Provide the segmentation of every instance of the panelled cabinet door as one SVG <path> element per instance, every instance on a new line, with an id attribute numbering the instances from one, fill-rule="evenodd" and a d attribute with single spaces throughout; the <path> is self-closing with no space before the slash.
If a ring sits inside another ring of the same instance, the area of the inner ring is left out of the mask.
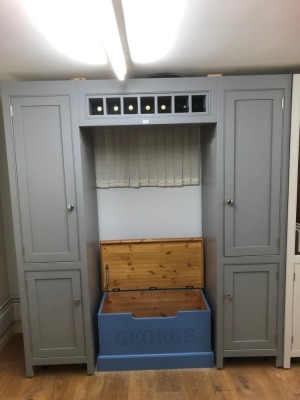
<path id="1" fill-rule="evenodd" d="M 80 271 L 52 271 L 50 272 L 30 272 L 26 273 L 30 325 L 32 344 L 32 354 L 33 358 L 85 356 L 85 347 L 83 321 L 81 298 L 80 275 Z"/>
<path id="2" fill-rule="evenodd" d="M 72 146 L 72 134 L 69 101 L 69 96 L 53 96 L 49 97 L 27 97 L 11 98 L 13 113 L 13 132 L 15 144 L 21 222 L 24 263 L 41 262 L 77 261 L 79 257 L 78 252 L 78 244 L 77 217 L 75 193 L 74 164 Z"/>
<path id="3" fill-rule="evenodd" d="M 277 264 L 264 264 L 262 265 L 225 265 L 224 294 L 225 298 L 224 303 L 224 350 L 230 350 L 269 349 L 276 349 L 276 329 L 277 297 Z"/>
<path id="4" fill-rule="evenodd" d="M 293 301 L 293 311 L 292 334 L 293 338 L 292 343 L 292 350 L 300 350 L 300 306 L 299 308 L 300 302 L 300 264 L 295 264 L 294 269 L 294 280 Z"/>
<path id="5" fill-rule="evenodd" d="M 281 188 L 282 140 L 282 125 L 283 121 L 282 98 L 282 90 L 254 91 L 228 91 L 225 95 L 225 195 L 225 256 L 270 255 L 279 255 L 280 202 Z"/>

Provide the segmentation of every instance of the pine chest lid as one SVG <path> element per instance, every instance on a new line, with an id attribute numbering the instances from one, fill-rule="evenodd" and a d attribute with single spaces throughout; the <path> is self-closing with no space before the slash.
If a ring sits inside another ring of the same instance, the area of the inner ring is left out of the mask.
<path id="1" fill-rule="evenodd" d="M 102 278 L 102 291 L 131 290 L 195 288 L 204 288 L 203 253 L 203 238 L 181 238 L 179 239 L 150 239 L 111 241 L 101 241 L 100 245 Z"/>

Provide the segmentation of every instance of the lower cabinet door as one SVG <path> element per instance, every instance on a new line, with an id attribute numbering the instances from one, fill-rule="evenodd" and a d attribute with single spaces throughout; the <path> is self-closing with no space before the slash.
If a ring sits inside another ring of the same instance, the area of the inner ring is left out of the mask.
<path id="1" fill-rule="evenodd" d="M 30 325 L 32 346 L 32 358 L 59 357 L 68 357 L 81 356 L 85 355 L 85 346 L 81 297 L 80 271 L 53 271 L 49 272 L 27 272 L 26 275 Z"/>
<path id="2" fill-rule="evenodd" d="M 224 292 L 225 297 L 224 304 L 224 350 L 230 350 L 271 349 L 276 349 L 276 325 L 277 303 L 277 264 L 260 264 L 258 265 L 225 265 L 224 272 Z"/>
<path id="3" fill-rule="evenodd" d="M 300 264 L 295 264 L 294 269 L 294 278 L 293 299 L 293 312 L 292 333 L 292 350 L 296 351 L 300 350 L 300 314 L 299 310 L 300 298 Z"/>

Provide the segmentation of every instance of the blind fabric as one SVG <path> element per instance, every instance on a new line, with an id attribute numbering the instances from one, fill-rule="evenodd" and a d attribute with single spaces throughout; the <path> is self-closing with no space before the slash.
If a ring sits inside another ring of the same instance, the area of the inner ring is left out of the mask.
<path id="1" fill-rule="evenodd" d="M 151 186 L 166 187 L 192 185 L 200 184 L 199 171 L 199 127 L 187 126 L 165 127 L 116 127 L 94 128 L 96 176 L 96 184 L 97 188 L 144 187 Z"/>

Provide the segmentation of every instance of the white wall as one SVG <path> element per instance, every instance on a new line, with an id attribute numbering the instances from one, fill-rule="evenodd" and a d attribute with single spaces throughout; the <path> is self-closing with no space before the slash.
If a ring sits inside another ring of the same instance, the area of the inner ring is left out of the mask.
<path id="1" fill-rule="evenodd" d="M 116 240 L 129 239 L 152 238 L 195 237 L 202 235 L 201 212 L 201 186 L 188 186 L 184 187 L 164 188 L 151 188 L 129 189 L 125 188 L 119 189 L 97 189 L 98 203 L 99 230 L 100 240 Z"/>

